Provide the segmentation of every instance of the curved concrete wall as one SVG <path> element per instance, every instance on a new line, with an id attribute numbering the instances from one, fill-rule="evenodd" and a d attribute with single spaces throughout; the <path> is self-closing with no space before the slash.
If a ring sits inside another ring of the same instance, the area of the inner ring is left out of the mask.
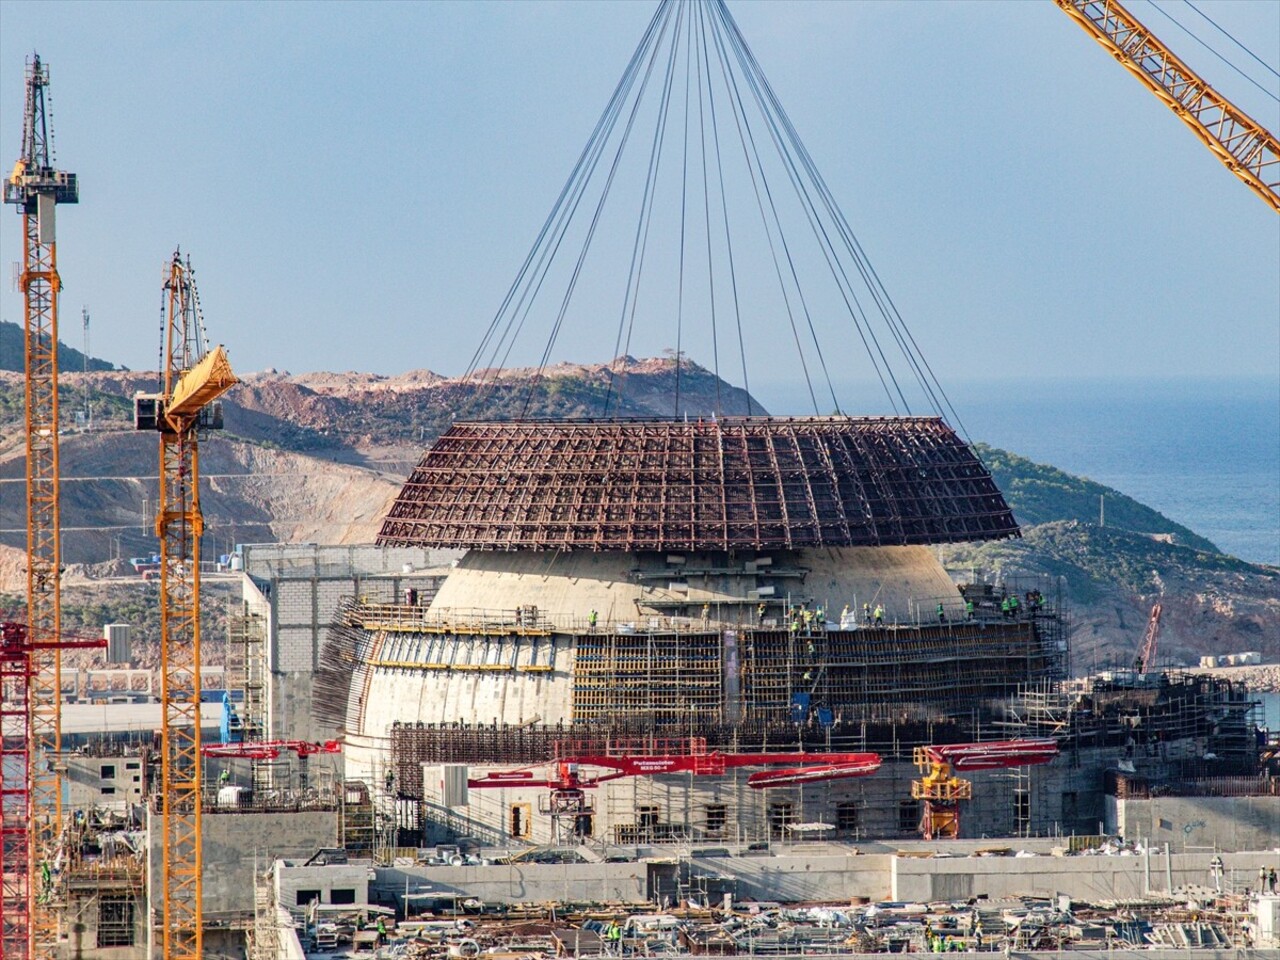
<path id="1" fill-rule="evenodd" d="M 757 561 L 687 553 L 682 564 L 670 564 L 665 554 L 506 552 L 470 551 L 450 573 L 429 607 L 432 614 L 465 616 L 469 611 L 511 611 L 530 604 L 562 630 L 585 629 L 590 611 L 597 610 L 601 630 L 613 623 L 639 623 L 676 601 L 699 620 L 704 603 L 711 621 L 731 625 L 756 618 L 756 589 L 769 583 L 776 589 L 766 616 L 779 616 L 788 597 L 826 606 L 834 620 L 845 603 L 856 610 L 864 602 L 884 605 L 887 621 L 911 621 L 914 604 L 923 604 L 928 617 L 940 598 L 957 614 L 961 607 L 960 596 L 930 547 L 835 548 L 770 554 L 772 565 L 753 567 Z M 574 653 L 572 636 L 560 633 L 553 654 L 538 653 L 539 671 L 430 669 L 375 665 L 380 661 L 397 663 L 438 661 L 441 653 L 405 648 L 405 639 L 374 638 L 367 692 L 349 718 L 348 770 L 380 786 L 385 762 L 385 735 L 394 722 L 553 723 L 572 720 Z M 673 582 L 685 583 L 685 590 L 670 589 Z M 803 572 L 803 576 L 782 576 L 782 571 Z M 475 663 L 474 651 L 466 652 L 468 662 Z M 484 642 L 460 637 L 461 644 Z"/>
<path id="2" fill-rule="evenodd" d="M 654 612 L 644 602 L 664 604 L 686 601 L 695 616 L 703 604 L 711 604 L 710 619 L 739 623 L 745 610 L 754 613 L 756 587 L 767 584 L 775 587 L 774 600 L 785 601 L 787 594 L 825 605 L 834 618 L 846 603 L 853 607 L 865 602 L 883 604 L 888 619 L 910 620 L 913 602 L 927 602 L 930 607 L 943 597 L 955 611 L 962 607 L 958 592 L 929 546 L 843 548 L 770 554 L 771 564 L 751 572 L 698 574 L 704 569 L 750 568 L 753 562 L 688 553 L 680 565 L 668 564 L 664 555 L 637 555 L 621 553 L 468 552 L 441 587 L 431 607 L 433 612 L 508 609 L 530 603 L 552 619 L 584 622 L 591 609 L 598 611 L 600 623 L 635 621 Z M 803 577 L 772 576 L 770 572 L 801 569 L 807 571 Z M 669 590 L 669 583 L 683 580 L 688 590 Z M 644 571 L 645 579 L 636 579 L 636 570 Z"/>

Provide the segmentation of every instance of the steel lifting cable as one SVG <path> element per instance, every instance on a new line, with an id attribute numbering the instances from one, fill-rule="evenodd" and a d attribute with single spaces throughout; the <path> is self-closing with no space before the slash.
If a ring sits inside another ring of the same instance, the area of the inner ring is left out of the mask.
<path id="1" fill-rule="evenodd" d="M 796 164 L 796 157 L 788 150 L 785 129 L 771 109 L 779 113 L 781 107 L 726 9 L 720 4 L 718 8 L 729 33 L 733 49 L 777 151 L 786 171 L 845 306 L 861 338 L 893 409 L 897 414 L 899 401 L 909 413 L 909 405 L 875 333 L 863 311 L 825 226 L 821 221 L 817 207 L 804 184 L 804 179 Z M 820 352 L 817 335 L 810 318 L 810 335 Z M 888 375 L 892 388 L 885 382 L 884 374 Z M 874 363 L 877 355 L 881 363 Z"/>
<path id="2" fill-rule="evenodd" d="M 499 371 L 506 366 L 519 333 L 522 329 L 557 253 L 589 184 L 592 176 L 636 78 L 644 49 L 649 45 L 645 41 L 637 50 L 632 62 L 634 66 L 606 110 L 606 118 L 584 152 L 587 162 L 570 192 L 571 200 L 559 211 L 553 231 L 554 239 L 544 245 L 534 269 L 535 278 L 528 281 L 515 304 L 504 335 L 505 347 L 499 360 L 496 355 L 502 343 L 496 344 L 491 365 L 493 369 L 491 382 L 495 382 Z"/>
<path id="3" fill-rule="evenodd" d="M 715 375 L 715 404 L 717 412 L 722 411 L 721 386 L 715 288 L 715 274 L 710 222 L 710 205 L 706 161 L 706 127 L 703 106 L 703 74 L 701 54 L 699 50 L 695 50 L 695 61 L 697 65 L 698 109 L 702 181 L 704 204 L 704 227 L 706 240 L 709 293 L 709 310 L 711 325 L 713 357 L 713 371 Z M 699 19 L 699 30 L 703 29 L 701 19 Z"/>
<path id="4" fill-rule="evenodd" d="M 526 286 L 525 281 L 540 251 L 545 253 L 547 238 L 563 220 L 563 215 L 568 208 L 566 202 L 570 196 L 584 187 L 609 131 L 634 80 L 645 51 L 649 46 L 664 16 L 665 3 L 655 13 L 579 156 L 515 278 L 476 349 L 467 368 L 467 376 L 474 374 L 518 291 Z M 490 353 L 491 361 L 498 355 Z M 588 171 L 583 178 L 584 169 Z"/>
<path id="5" fill-rule="evenodd" d="M 717 115 L 715 106 L 714 85 L 706 43 L 706 31 L 704 27 L 699 32 L 702 62 L 706 64 L 708 101 L 710 112 L 720 197 L 733 306 L 738 337 L 744 390 L 747 396 L 748 416 L 752 414 L 749 380 L 747 370 L 745 343 L 743 339 L 737 280 L 724 182 L 723 164 L 719 140 Z M 697 6 L 700 24 L 704 21 L 704 5 Z M 723 409 L 718 409 L 718 413 L 723 414 Z"/>
<path id="6" fill-rule="evenodd" d="M 1280 79 L 1280 73 L 1252 50 L 1205 13 L 1190 0 L 1183 0 L 1183 2 L 1230 40 L 1238 47 L 1278 79 Z"/>
<path id="7" fill-rule="evenodd" d="M 715 36 L 722 74 L 731 93 L 730 100 L 744 153 L 744 158 L 768 243 L 776 277 L 815 415 L 820 412 L 790 300 L 779 262 L 773 234 L 775 229 L 787 260 L 791 278 L 810 330 L 813 328 L 811 315 L 798 278 L 790 250 L 764 169 L 736 79 L 727 61 L 721 33 L 717 31 Z M 819 358 L 835 410 L 839 412 L 840 406 L 823 357 L 819 348 Z M 773 218 L 774 230 L 770 229 L 760 191 L 763 185 Z M 748 142 L 751 153 L 747 153 Z"/>
<path id="8" fill-rule="evenodd" d="M 683 145 L 681 179 L 680 253 L 678 285 L 677 324 L 675 353 L 675 383 L 673 417 L 679 418 L 680 397 L 682 365 L 682 342 L 687 220 L 688 154 L 689 95 L 691 90 L 691 77 L 690 66 L 692 50 L 692 43 L 686 43 L 684 117 Z"/>
<path id="9" fill-rule="evenodd" d="M 936 413 L 941 416 L 947 408 L 960 427 L 959 418 L 919 347 L 866 255 L 785 111 L 722 0 L 717 0 L 716 6 L 740 56 L 748 61 L 742 65 L 750 83 L 757 76 L 765 94 L 818 193 L 881 315 Z M 897 388 L 897 383 L 890 367 L 889 372 Z M 769 114 L 762 103 L 762 113 Z"/>
<path id="10" fill-rule="evenodd" d="M 610 364 L 606 396 L 602 405 L 602 415 L 607 417 L 615 386 L 614 366 L 618 357 L 629 353 L 635 314 L 639 299 L 639 289 L 647 246 L 649 227 L 652 221 L 652 210 L 656 192 L 657 174 L 666 133 L 672 86 L 679 47 L 679 40 L 684 18 L 677 15 L 663 88 L 658 121 L 650 150 L 649 165 L 632 247 L 630 268 L 615 340 L 614 359 Z M 629 322 L 627 307 L 631 306 Z M 624 328 L 626 333 L 624 346 Z"/>
<path id="11" fill-rule="evenodd" d="M 1202 47 L 1243 78 L 1276 102 L 1280 102 L 1280 97 L 1246 73 L 1238 65 L 1214 48 L 1192 30 L 1166 10 L 1149 0 L 1150 6 L 1175 25 Z M 1270 70 L 1268 65 L 1201 11 L 1192 5 L 1188 4 L 1197 13 L 1209 22 L 1230 39 Z"/>
<path id="12" fill-rule="evenodd" d="M 574 292 L 618 169 L 621 158 L 624 153 L 657 58 L 657 53 L 661 45 L 661 37 L 665 34 L 670 18 L 663 16 L 658 38 L 654 44 L 647 62 L 643 80 L 635 99 L 586 235 L 576 262 L 536 373 L 528 385 L 521 415 L 526 417 L 535 392 L 539 385 L 557 339 Z M 661 9 L 664 13 L 672 8 L 672 4 L 664 4 Z"/>
<path id="13" fill-rule="evenodd" d="M 847 265 L 851 261 L 874 309 L 936 413 L 948 412 L 963 432 L 958 415 L 828 187 L 723 0 L 692 7 L 693 0 L 664 0 L 652 19 L 516 277 L 473 356 L 467 372 L 472 376 L 486 353 L 491 361 L 483 389 L 491 388 L 512 352 L 598 170 L 624 112 L 627 116 L 535 374 L 526 390 L 522 413 L 527 416 L 558 339 L 664 44 L 670 42 L 644 188 L 637 216 L 603 409 L 607 417 L 615 394 L 621 401 L 623 383 L 615 370 L 618 357 L 629 354 L 640 298 L 682 41 L 685 64 L 674 414 L 680 414 L 686 269 L 689 264 L 689 125 L 693 118 L 690 98 L 696 83 L 708 291 L 717 410 L 722 412 L 719 337 L 720 318 L 716 292 L 717 244 L 713 238 L 709 161 L 713 159 L 743 381 L 752 413 L 738 274 L 725 183 L 725 155 L 719 132 L 722 111 L 715 102 L 715 78 L 707 36 L 710 32 L 731 113 L 794 341 L 815 413 L 820 411 L 800 333 L 798 307 L 837 414 L 840 406 L 788 237 L 739 80 L 745 83 L 849 316 L 895 413 L 911 407 Z M 712 136 L 709 148 L 706 135 L 709 120 Z"/>

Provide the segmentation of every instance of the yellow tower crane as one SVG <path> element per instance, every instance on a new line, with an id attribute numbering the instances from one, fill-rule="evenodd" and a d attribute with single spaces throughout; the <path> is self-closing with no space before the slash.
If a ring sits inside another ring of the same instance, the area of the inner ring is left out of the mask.
<path id="1" fill-rule="evenodd" d="M 1102 45 L 1119 62 L 1163 101 L 1236 176 L 1244 182 L 1273 209 L 1280 213 L 1280 140 L 1207 84 L 1117 0 L 1053 0 L 1056 4 Z"/>
<path id="2" fill-rule="evenodd" d="M 190 262 L 174 252 L 164 286 L 166 306 L 161 393 L 135 395 L 135 427 L 141 430 L 159 431 L 159 494 L 156 521 L 160 550 L 162 751 L 159 802 L 162 819 L 161 936 L 164 960 L 198 960 L 202 955 L 202 864 L 200 718 L 200 542 L 204 526 L 199 497 L 198 436 L 203 431 L 222 427 L 220 396 L 237 383 L 223 347 L 206 350 L 199 302 Z"/>
<path id="3" fill-rule="evenodd" d="M 58 941 L 52 852 L 62 829 L 61 788 L 58 755 L 61 750 L 61 654 L 57 644 L 61 635 L 61 571 L 58 409 L 58 308 L 61 285 L 55 249 L 55 206 L 78 202 L 77 175 L 53 169 L 52 132 L 45 105 L 49 69 L 35 54 L 27 64 L 22 152 L 4 185 L 4 203 L 16 205 L 23 221 L 24 248 L 20 284 L 25 300 L 25 402 L 27 510 L 27 615 L 32 661 L 24 718 L 27 740 L 21 788 L 3 782 L 16 771 L 0 772 L 3 831 L 3 896 L 0 905 L 0 953 L 22 957 L 52 957 Z M 25 862 L 27 868 L 20 873 L 14 867 Z"/>

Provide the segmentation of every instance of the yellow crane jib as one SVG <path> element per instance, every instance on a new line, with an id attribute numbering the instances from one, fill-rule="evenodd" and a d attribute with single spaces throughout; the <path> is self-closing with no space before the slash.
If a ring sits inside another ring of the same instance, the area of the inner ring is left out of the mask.
<path id="1" fill-rule="evenodd" d="M 1228 169 L 1244 182 L 1274 210 L 1280 213 L 1280 140 L 1210 86 L 1170 50 L 1117 0 L 1052 0 L 1178 116 Z"/>
<path id="2" fill-rule="evenodd" d="M 215 401 L 240 381 L 233 372 L 225 349 L 219 345 L 194 366 L 179 377 L 172 396 L 167 398 L 161 393 L 136 393 L 134 399 L 136 429 L 151 431 L 155 430 L 183 434 L 193 427 L 205 429 L 222 429 L 221 407 Z"/>
<path id="3" fill-rule="evenodd" d="M 171 429 L 178 433 L 196 419 L 199 412 L 240 381 L 233 373 L 225 349 L 220 345 L 205 355 L 196 366 L 181 376 L 165 409 L 164 415 Z"/>

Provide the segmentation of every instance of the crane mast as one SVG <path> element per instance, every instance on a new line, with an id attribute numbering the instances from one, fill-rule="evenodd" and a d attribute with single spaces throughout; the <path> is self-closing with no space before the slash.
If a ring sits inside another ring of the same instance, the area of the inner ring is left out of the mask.
<path id="1" fill-rule="evenodd" d="M 159 494 L 156 521 L 160 550 L 162 752 L 160 800 L 162 819 L 161 935 L 165 960 L 197 960 L 202 954 L 202 869 L 200 709 L 200 541 L 204 525 L 199 499 L 198 433 L 203 429 L 221 427 L 221 408 L 214 401 L 237 382 L 222 346 L 206 353 L 198 297 L 190 263 L 176 251 L 170 261 L 164 287 L 166 310 L 161 394 L 135 396 L 135 427 L 159 432 Z"/>
<path id="2" fill-rule="evenodd" d="M 0 900 L 0 933 L 4 957 L 50 957 L 57 946 L 57 921 L 53 903 L 52 870 L 38 868 L 49 863 L 62 826 L 60 773 L 55 759 L 61 748 L 61 654 L 57 642 L 61 632 L 61 560 L 59 503 L 58 308 L 61 285 L 56 256 L 55 215 L 57 204 L 78 203 L 77 176 L 53 168 L 52 134 L 45 103 L 50 73 L 37 54 L 27 64 L 22 152 L 4 185 L 4 203 L 16 205 L 23 222 L 24 251 L 19 283 L 24 296 L 25 408 L 27 515 L 27 627 L 30 635 L 31 669 L 25 688 L 25 746 L 21 784 L 12 784 L 13 768 L 1 774 L 0 793 L 3 797 L 3 896 Z M 7 733 L 18 718 L 6 708 Z M 25 864 L 17 874 L 11 864 Z"/>
<path id="3" fill-rule="evenodd" d="M 1119 62 L 1164 102 L 1237 177 L 1243 181 L 1275 211 L 1280 213 L 1280 140 L 1207 84 L 1160 41 L 1117 0 L 1053 0 L 1056 4 L 1102 45 Z"/>
<path id="4" fill-rule="evenodd" d="M 1158 602 L 1153 605 L 1149 617 L 1142 649 L 1135 662 L 1135 667 L 1138 673 L 1147 673 L 1154 664 L 1158 640 L 1160 619 L 1162 611 L 1162 604 Z"/>

